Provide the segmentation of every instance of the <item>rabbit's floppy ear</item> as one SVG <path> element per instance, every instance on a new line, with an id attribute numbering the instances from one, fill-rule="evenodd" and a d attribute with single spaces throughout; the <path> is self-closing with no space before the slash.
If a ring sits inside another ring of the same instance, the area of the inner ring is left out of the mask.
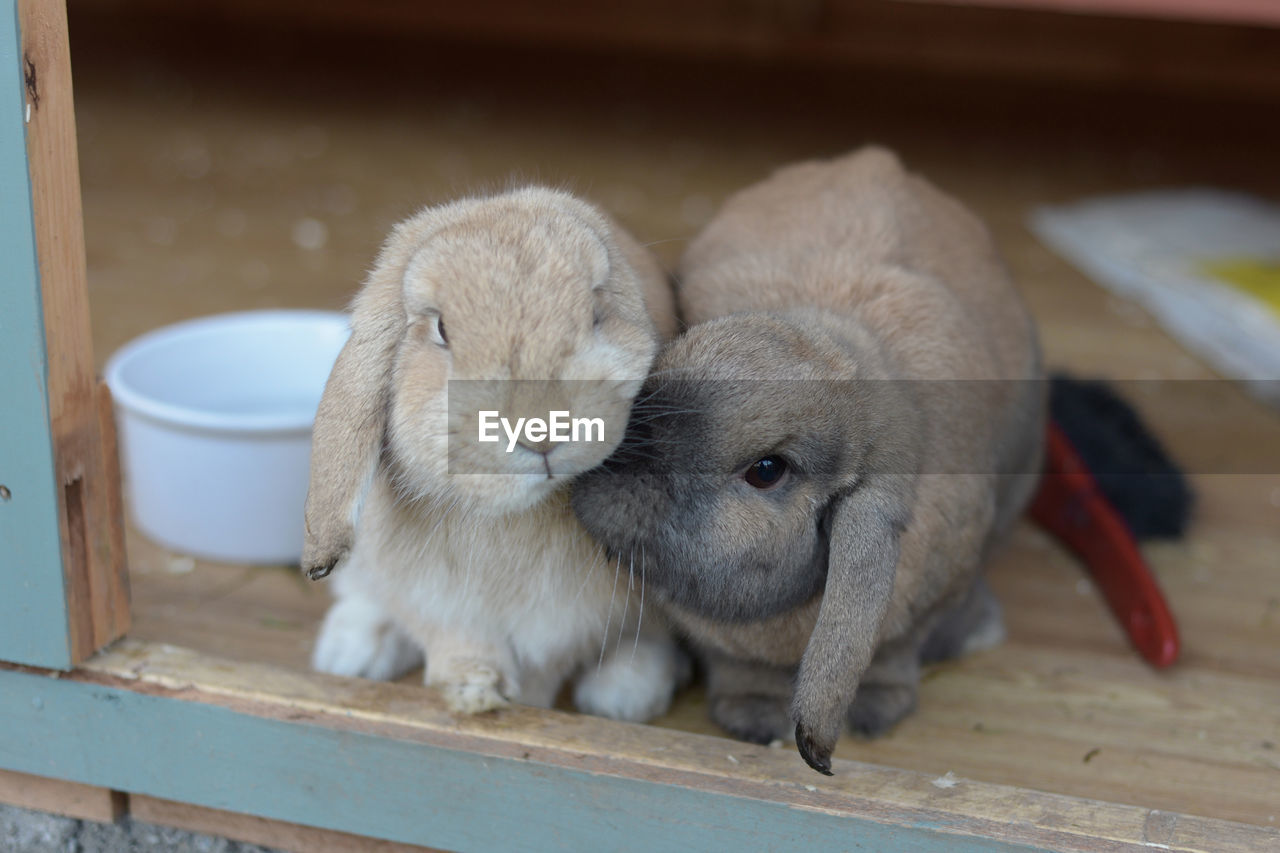
<path id="1" fill-rule="evenodd" d="M 302 568 L 312 580 L 326 576 L 351 548 L 356 517 L 376 473 L 386 428 L 392 363 L 408 322 L 402 304 L 402 264 L 379 264 L 353 304 L 351 336 L 339 355 L 324 389 L 313 429 L 310 482 L 305 509 L 305 531 Z"/>
<path id="2" fill-rule="evenodd" d="M 813 769 L 830 776 L 830 758 L 862 675 L 870 664 L 876 650 L 881 627 L 893 589 L 899 552 L 899 540 L 909 518 L 911 477 L 902 475 L 886 475 L 857 486 L 831 509 L 826 584 L 819 615 L 805 651 L 798 674 L 792 712 L 796 725 L 796 743 L 802 757 Z"/>

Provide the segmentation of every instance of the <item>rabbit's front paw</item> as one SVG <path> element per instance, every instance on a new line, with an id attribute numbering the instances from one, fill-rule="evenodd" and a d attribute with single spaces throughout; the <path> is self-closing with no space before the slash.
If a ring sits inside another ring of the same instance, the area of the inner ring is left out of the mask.
<path id="1" fill-rule="evenodd" d="M 362 598 L 344 598 L 331 605 L 318 634 L 312 658 L 312 668 L 325 673 L 378 680 L 394 680 L 424 663 L 420 647 L 399 630 L 378 606 Z"/>
<path id="2" fill-rule="evenodd" d="M 464 714 L 476 714 L 507 707 L 510 703 L 500 690 L 501 676 L 497 670 L 485 664 L 474 664 L 466 667 L 457 667 L 447 680 L 427 682 L 440 687 L 446 703 L 452 712 Z"/>
<path id="3" fill-rule="evenodd" d="M 756 694 L 711 696 L 709 703 L 709 714 L 713 720 L 735 738 L 755 744 L 769 744 L 777 740 L 789 741 L 793 739 L 794 725 L 790 719 L 787 699 L 779 696 Z"/>
<path id="4" fill-rule="evenodd" d="M 582 712 L 614 719 L 638 722 L 645 722 L 667 712 L 683 662 L 673 644 L 664 638 L 660 641 L 641 640 L 632 651 L 620 651 L 604 661 L 603 665 L 589 669 L 579 678 L 574 691 L 575 706 Z"/>
<path id="5" fill-rule="evenodd" d="M 914 709 L 917 701 L 917 691 L 914 685 L 892 685 L 865 684 L 860 686 L 848 714 L 849 727 L 856 733 L 869 738 L 877 737 L 886 733 Z"/>

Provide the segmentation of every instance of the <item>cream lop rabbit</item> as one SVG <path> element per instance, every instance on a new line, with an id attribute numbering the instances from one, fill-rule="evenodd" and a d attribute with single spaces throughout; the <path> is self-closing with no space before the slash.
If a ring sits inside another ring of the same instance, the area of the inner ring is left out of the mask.
<path id="1" fill-rule="evenodd" d="M 1046 412 L 1036 333 L 986 230 L 974 216 L 880 149 L 865 149 L 837 160 L 793 165 L 730 198 L 682 259 L 678 298 L 690 331 L 664 348 L 634 411 L 626 439 L 614 457 L 575 483 L 574 506 L 586 527 L 615 553 L 642 555 L 651 597 L 691 641 L 707 666 L 709 711 L 715 720 L 738 737 L 764 742 L 794 734 L 803 758 L 823 773 L 845 724 L 868 735 L 882 732 L 914 708 L 921 660 L 953 654 L 1000 637 L 999 610 L 979 580 L 980 565 L 1025 507 L 1037 480 Z"/>
<path id="2" fill-rule="evenodd" d="M 328 380 L 315 425 L 303 568 L 315 579 L 333 570 L 335 599 L 317 638 L 312 664 L 322 671 L 381 679 L 396 678 L 426 659 L 426 683 L 440 687 L 451 708 L 474 713 L 516 702 L 551 705 L 565 679 L 578 675 L 574 699 L 584 711 L 636 721 L 664 711 L 674 688 L 677 652 L 655 613 L 642 614 L 625 565 L 608 561 L 571 515 L 566 484 L 601 461 L 619 444 L 631 405 L 661 341 L 675 332 L 674 303 L 665 278 L 650 254 L 594 207 L 566 192 L 530 187 L 428 208 L 393 229 L 352 309 L 352 334 Z M 601 440 L 554 443 L 524 434 L 519 443 L 479 441 L 478 413 L 490 410 L 527 416 L 559 410 L 600 416 L 605 425 Z"/>

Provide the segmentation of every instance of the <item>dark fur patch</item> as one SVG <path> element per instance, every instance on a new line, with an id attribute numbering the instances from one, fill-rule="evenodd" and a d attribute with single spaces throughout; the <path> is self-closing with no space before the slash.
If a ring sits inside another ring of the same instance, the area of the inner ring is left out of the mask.
<path id="1" fill-rule="evenodd" d="M 639 397 L 620 448 L 600 468 L 582 476 L 574 485 L 573 506 L 584 526 L 615 558 L 643 560 L 647 580 L 661 588 L 670 601 L 714 619 L 736 623 L 766 618 L 799 606 L 821 592 L 826 579 L 827 539 L 820 512 L 810 509 L 810 495 L 817 493 L 820 500 L 836 479 L 839 442 L 826 435 L 792 430 L 779 437 L 766 435 L 756 445 L 732 434 L 731 427 L 713 422 L 706 412 L 730 412 L 735 418 L 743 407 L 771 394 L 767 381 L 651 380 Z M 789 482 L 772 491 L 755 491 L 739 480 L 737 469 L 774 452 L 786 452 L 793 465 Z M 745 514 L 757 519 L 759 526 L 738 532 L 724 526 Z M 804 392 L 780 384 L 777 390 L 803 397 Z"/>

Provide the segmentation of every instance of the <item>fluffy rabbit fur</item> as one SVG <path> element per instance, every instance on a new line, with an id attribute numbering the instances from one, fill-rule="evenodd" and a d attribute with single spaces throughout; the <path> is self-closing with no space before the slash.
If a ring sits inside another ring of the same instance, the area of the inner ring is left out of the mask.
<path id="1" fill-rule="evenodd" d="M 574 484 L 574 507 L 587 528 L 615 554 L 635 554 L 654 600 L 697 649 L 707 668 L 709 709 L 716 722 L 738 737 L 759 742 L 793 736 L 813 768 L 829 773 L 831 752 L 845 724 L 870 735 L 886 729 L 915 707 L 920 661 L 955 654 L 1001 637 L 999 609 L 979 579 L 979 565 L 1028 503 L 1039 469 L 1045 410 L 1035 330 L 981 222 L 881 149 L 865 149 L 837 160 L 794 165 L 731 197 L 682 259 L 678 301 L 691 330 L 665 348 L 635 406 L 627 437 L 612 459 Z"/>
<path id="2" fill-rule="evenodd" d="M 476 713 L 512 702 L 550 706 L 566 678 L 579 674 L 574 697 L 582 710 L 618 718 L 644 720 L 666 709 L 674 684 L 677 660 L 672 642 L 652 613 L 644 624 L 624 564 L 608 561 L 572 515 L 566 485 L 571 478 L 599 464 L 618 445 L 633 401 L 661 341 L 675 332 L 673 296 L 653 257 L 595 208 L 565 192 L 528 187 L 492 197 L 466 199 L 424 210 L 393 229 L 352 309 L 352 333 L 329 378 L 315 424 L 303 567 L 313 579 L 334 570 L 335 602 L 324 621 L 314 650 L 313 665 L 324 672 L 393 679 L 426 660 L 426 682 L 440 687 L 453 710 Z M 477 440 L 477 413 L 484 408 L 531 417 L 562 409 L 605 417 L 605 441 L 562 443 L 482 443 Z"/>

